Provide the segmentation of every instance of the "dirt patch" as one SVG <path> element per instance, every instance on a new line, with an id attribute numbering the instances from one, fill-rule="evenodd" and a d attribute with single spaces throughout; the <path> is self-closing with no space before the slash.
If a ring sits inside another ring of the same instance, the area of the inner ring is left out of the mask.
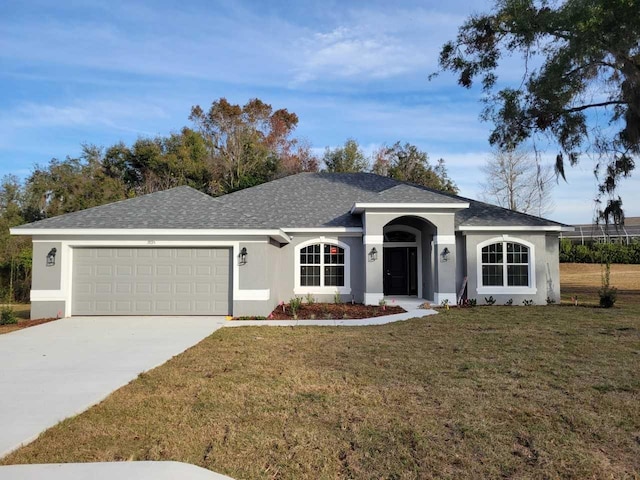
<path id="1" fill-rule="evenodd" d="M 341 304 L 329 303 L 315 303 L 313 304 L 304 304 L 300 306 L 297 312 L 297 318 L 293 314 L 290 305 L 284 305 L 276 307 L 267 318 L 277 320 L 308 319 L 358 319 L 392 315 L 405 312 L 404 309 L 398 306 L 371 306 L 355 303 L 356 304 L 346 303 Z M 239 317 L 234 320 L 253 319 L 256 317 Z"/>
<path id="2" fill-rule="evenodd" d="M 25 320 L 21 320 L 16 324 L 0 325 L 0 334 L 3 334 L 22 329 L 46 323 L 57 320 L 57 318 L 46 318 L 44 319 Z"/>

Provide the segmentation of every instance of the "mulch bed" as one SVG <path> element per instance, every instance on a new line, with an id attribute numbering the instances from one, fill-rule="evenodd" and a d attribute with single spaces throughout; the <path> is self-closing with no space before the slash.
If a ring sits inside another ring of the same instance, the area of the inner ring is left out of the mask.
<path id="1" fill-rule="evenodd" d="M 361 304 L 341 303 L 342 304 L 328 303 L 315 303 L 310 305 L 306 304 L 301 305 L 297 313 L 297 319 L 357 319 L 375 317 L 404 313 L 404 309 L 398 306 L 391 306 L 387 305 L 384 309 L 380 306 L 369 306 Z M 284 311 L 282 306 L 277 306 L 267 318 L 277 320 L 290 320 L 295 319 L 289 305 L 284 305 Z M 246 316 L 239 319 L 248 319 Z"/>
<path id="2" fill-rule="evenodd" d="M 42 318 L 44 319 L 25 320 L 21 320 L 16 324 L 0 325 L 0 334 L 18 330 L 46 323 L 57 320 L 57 318 Z"/>

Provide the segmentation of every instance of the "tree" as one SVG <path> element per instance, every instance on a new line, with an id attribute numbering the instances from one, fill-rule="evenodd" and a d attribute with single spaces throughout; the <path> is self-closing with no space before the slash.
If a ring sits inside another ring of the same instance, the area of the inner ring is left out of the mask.
<path id="1" fill-rule="evenodd" d="M 120 179 L 127 187 L 128 191 L 133 194 L 144 194 L 184 185 L 188 185 L 205 192 L 208 191 L 213 179 L 213 175 L 208 160 L 208 151 L 206 142 L 201 134 L 188 128 L 183 128 L 180 133 L 172 133 L 169 137 L 143 138 L 138 139 L 130 148 L 121 142 L 107 149 L 104 156 L 104 168 L 109 176 Z"/>
<path id="2" fill-rule="evenodd" d="M 230 192 L 268 181 L 278 175 L 282 158 L 287 157 L 290 161 L 296 151 L 296 141 L 290 137 L 298 123 L 298 116 L 285 109 L 273 110 L 272 106 L 257 99 L 252 99 L 243 106 L 231 104 L 224 98 L 214 101 L 206 113 L 198 104 L 192 108 L 190 118 L 206 140 L 214 181 L 211 194 L 221 194 Z M 288 161 L 288 168 L 292 169 Z"/>
<path id="3" fill-rule="evenodd" d="M 363 172 L 367 170 L 369 165 L 366 156 L 360 148 L 356 140 L 349 138 L 342 147 L 338 147 L 334 149 L 326 148 L 323 156 L 323 160 L 327 172 L 340 173 L 350 173 Z"/>
<path id="4" fill-rule="evenodd" d="M 96 206 L 126 198 L 126 188 L 122 181 L 107 174 L 103 166 L 102 149 L 91 145 L 83 145 L 81 154 L 79 158 L 67 157 L 63 162 L 53 158 L 47 166 L 37 166 L 33 172 L 26 181 L 24 199 L 25 204 L 24 208 L 26 221 L 33 221 Z"/>
<path id="5" fill-rule="evenodd" d="M 512 149 L 530 138 L 541 134 L 554 140 L 559 147 L 555 168 L 558 174 L 565 178 L 565 159 L 574 166 L 584 152 L 595 153 L 599 158 L 595 171 L 600 183 L 598 201 L 604 196 L 608 197 L 608 205 L 600 213 L 608 221 L 609 216 L 621 218 L 621 200 L 615 194 L 620 178 L 630 176 L 640 151 L 640 8 L 638 0 L 568 0 L 552 4 L 546 0 L 495 0 L 495 10 L 490 14 L 471 15 L 460 28 L 456 40 L 444 44 L 440 54 L 440 68 L 456 73 L 461 86 L 468 88 L 479 78 L 486 96 L 483 118 L 494 122 L 494 128 L 488 140 L 500 149 Z M 521 54 L 524 63 L 518 85 L 497 89 L 497 70 L 505 54 Z M 597 123 L 601 119 L 607 119 L 604 126 Z"/>
<path id="6" fill-rule="evenodd" d="M 31 239 L 23 236 L 11 236 L 9 232 L 10 228 L 24 223 L 24 218 L 22 213 L 23 203 L 23 191 L 22 186 L 17 177 L 13 175 L 7 175 L 0 181 L 0 285 L 2 300 L 12 302 L 17 301 L 28 301 L 31 281 Z"/>
<path id="7" fill-rule="evenodd" d="M 458 190 L 454 183 L 448 176 L 444 160 L 440 159 L 434 168 L 429 162 L 427 153 L 420 150 L 414 145 L 407 143 L 403 146 L 397 141 L 392 147 L 383 146 L 374 155 L 375 159 L 372 168 L 373 173 L 425 186 L 433 189 L 455 194 Z"/>
<path id="8" fill-rule="evenodd" d="M 485 175 L 485 181 L 482 185 L 483 189 L 482 199 L 505 208 L 525 213 L 541 216 L 549 213 L 554 209 L 551 194 L 555 178 L 552 165 L 538 165 L 530 154 L 523 150 L 504 151 L 496 150 L 482 169 Z"/>

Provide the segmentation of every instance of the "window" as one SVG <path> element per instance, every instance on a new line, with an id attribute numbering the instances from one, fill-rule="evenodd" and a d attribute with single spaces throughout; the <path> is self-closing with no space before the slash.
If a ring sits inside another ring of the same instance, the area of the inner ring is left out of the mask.
<path id="1" fill-rule="evenodd" d="M 478 287 L 505 287 L 508 289 L 515 287 L 533 288 L 534 284 L 531 277 L 533 273 L 531 267 L 531 247 L 523 244 L 511 241 L 500 241 L 482 246 L 481 251 L 481 281 Z"/>
<path id="2" fill-rule="evenodd" d="M 342 293 L 350 293 L 348 269 L 348 246 L 343 244 L 338 245 L 327 242 L 319 242 L 298 247 L 296 271 L 297 275 L 295 293 L 334 293 L 337 289 Z"/>
<path id="3" fill-rule="evenodd" d="M 416 235 L 410 232 L 398 230 L 395 230 L 384 233 L 384 242 L 402 242 L 411 243 L 416 242 Z"/>

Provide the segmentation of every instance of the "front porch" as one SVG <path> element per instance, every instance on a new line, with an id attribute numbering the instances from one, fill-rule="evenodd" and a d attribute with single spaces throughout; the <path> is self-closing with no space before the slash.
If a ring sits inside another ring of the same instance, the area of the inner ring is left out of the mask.
<path id="1" fill-rule="evenodd" d="M 456 277 L 457 273 L 456 250 L 456 238 L 454 228 L 454 212 L 449 209 L 435 211 L 395 212 L 375 211 L 364 211 L 365 288 L 364 299 L 366 304 L 374 305 L 385 299 L 390 305 L 392 301 L 402 301 L 411 309 L 427 301 L 437 305 L 446 300 L 451 304 L 456 304 Z"/>

